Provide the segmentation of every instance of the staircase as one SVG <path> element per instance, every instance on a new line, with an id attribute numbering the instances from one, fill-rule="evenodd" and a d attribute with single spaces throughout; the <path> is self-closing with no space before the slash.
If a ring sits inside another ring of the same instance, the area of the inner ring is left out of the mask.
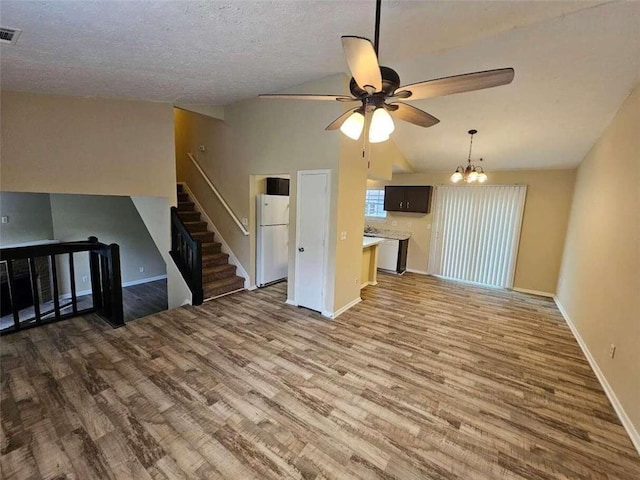
<path id="1" fill-rule="evenodd" d="M 236 275 L 236 266 L 228 263 L 229 255 L 221 252 L 221 243 L 215 241 L 214 232 L 208 231 L 207 222 L 202 220 L 199 212 L 195 210 L 195 205 L 187 193 L 183 191 L 182 185 L 177 185 L 178 203 L 178 215 L 193 239 L 200 240 L 202 248 L 202 281 L 205 300 L 224 295 L 244 288 L 244 278 Z"/>

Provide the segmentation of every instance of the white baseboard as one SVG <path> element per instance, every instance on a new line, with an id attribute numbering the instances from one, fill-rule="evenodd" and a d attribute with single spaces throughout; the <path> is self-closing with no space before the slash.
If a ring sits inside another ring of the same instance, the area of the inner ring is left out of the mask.
<path id="1" fill-rule="evenodd" d="M 131 286 L 138 285 L 160 280 L 167 279 L 167 274 L 163 275 L 141 279 L 131 281 L 122 283 L 122 287 L 125 288 Z M 92 289 L 87 289 L 89 290 L 76 291 L 76 296 L 78 297 L 92 294 Z M 60 295 L 62 299 L 71 299 L 71 292 Z"/>
<path id="2" fill-rule="evenodd" d="M 204 219 L 212 229 L 215 235 L 217 241 L 221 243 L 221 251 L 229 255 L 229 263 L 236 266 L 237 270 L 236 271 L 237 275 L 245 278 L 244 287 L 248 289 L 255 289 L 255 285 L 253 286 L 250 285 L 250 278 L 248 274 L 218 230 L 213 222 L 197 199 L 193 192 L 190 189 L 186 182 L 178 182 L 178 184 L 182 185 L 186 192 L 194 203 L 198 211 L 204 218 Z"/>
<path id="3" fill-rule="evenodd" d="M 288 298 L 285 302 L 285 304 L 298 307 L 297 303 L 294 302 L 294 300 Z"/>
<path id="4" fill-rule="evenodd" d="M 411 269 L 407 268 L 406 271 L 407 272 L 419 274 L 424 275 L 428 275 L 428 272 L 423 270 Z"/>
<path id="5" fill-rule="evenodd" d="M 517 292 L 530 294 L 540 296 L 552 298 L 555 298 L 555 294 L 547 292 L 535 290 L 519 288 L 514 287 L 512 290 Z"/>
<path id="6" fill-rule="evenodd" d="M 122 285 L 123 287 L 127 287 L 146 283 L 167 279 L 167 274 L 163 275 L 141 279 L 123 283 Z"/>
<path id="7" fill-rule="evenodd" d="M 555 294 L 553 299 L 579 345 L 612 405 L 620 421 L 625 429 L 638 453 L 640 454 L 640 435 L 626 413 L 622 405 L 618 399 L 614 391 L 608 382 L 573 322 Z"/>
<path id="8" fill-rule="evenodd" d="M 355 299 L 339 309 L 332 313 L 330 312 L 323 312 L 323 315 L 333 319 L 337 318 L 340 315 L 349 309 L 356 305 L 362 301 L 361 297 L 357 296 Z"/>

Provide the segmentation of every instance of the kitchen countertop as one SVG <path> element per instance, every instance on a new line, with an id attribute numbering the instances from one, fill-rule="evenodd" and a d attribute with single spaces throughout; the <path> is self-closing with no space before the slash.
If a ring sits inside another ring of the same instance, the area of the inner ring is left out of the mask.
<path id="1" fill-rule="evenodd" d="M 377 229 L 373 232 L 365 232 L 364 235 L 366 237 L 381 238 L 386 239 L 407 240 L 412 236 L 410 232 L 397 231 L 384 229 Z"/>
<path id="2" fill-rule="evenodd" d="M 369 237 L 365 236 L 364 238 L 363 236 L 363 249 L 366 248 L 376 245 L 384 241 L 384 238 Z"/>

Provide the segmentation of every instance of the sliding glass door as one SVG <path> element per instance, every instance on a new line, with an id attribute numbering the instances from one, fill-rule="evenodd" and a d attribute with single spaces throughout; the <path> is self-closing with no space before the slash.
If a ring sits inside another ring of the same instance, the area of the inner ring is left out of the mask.
<path id="1" fill-rule="evenodd" d="M 526 185 L 503 185 L 477 186 L 436 186 L 432 238 L 428 273 L 448 278 L 505 288 L 512 287 L 526 193 Z"/>

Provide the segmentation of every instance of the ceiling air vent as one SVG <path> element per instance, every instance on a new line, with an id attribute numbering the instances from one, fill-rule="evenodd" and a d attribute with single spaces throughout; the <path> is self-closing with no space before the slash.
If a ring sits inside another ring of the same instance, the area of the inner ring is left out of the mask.
<path id="1" fill-rule="evenodd" d="M 8 44 L 12 45 L 15 44 L 19 36 L 20 36 L 21 30 L 17 29 L 10 28 L 0 27 L 0 44 Z"/>

